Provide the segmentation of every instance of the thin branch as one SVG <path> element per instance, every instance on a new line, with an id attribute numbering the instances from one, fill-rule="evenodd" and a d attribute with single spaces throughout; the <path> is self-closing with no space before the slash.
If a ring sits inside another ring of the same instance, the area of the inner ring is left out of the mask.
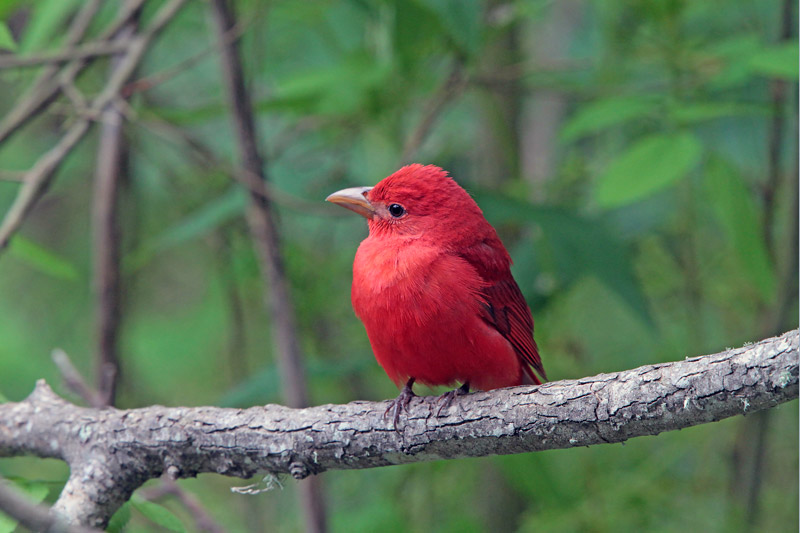
<path id="1" fill-rule="evenodd" d="M 258 148 L 259 144 L 251 99 L 245 84 L 244 73 L 236 41 L 231 41 L 226 38 L 237 25 L 233 9 L 227 0 L 211 0 L 210 4 L 220 50 L 221 67 L 236 136 L 242 175 L 247 179 L 250 198 L 247 218 L 253 240 L 259 256 L 265 294 L 270 310 L 270 319 L 283 389 L 283 394 L 289 406 L 298 407 L 308 405 L 308 394 L 296 324 L 295 312 L 289 292 L 289 284 L 286 277 L 279 234 L 264 184 L 267 180 L 264 160 Z M 306 532 L 323 532 L 327 530 L 323 493 L 319 480 L 313 479 L 299 485 L 301 503 L 305 518 Z"/>
<path id="2" fill-rule="evenodd" d="M 66 533 L 99 533 L 99 530 L 93 529 L 78 525 L 69 525 L 65 520 L 53 515 L 47 507 L 34 504 L 11 488 L 10 484 L 0 476 L 0 510 L 29 530 L 34 531 L 56 531 Z"/>
<path id="3" fill-rule="evenodd" d="M 10 240 L 41 195 L 49 185 L 52 176 L 67 155 L 78 143 L 89 129 L 90 123 L 88 119 L 78 119 L 69 129 L 57 144 L 36 162 L 33 168 L 25 173 L 20 189 L 14 201 L 4 217 L 0 226 L 0 252 L 6 247 Z"/>
<path id="4" fill-rule="evenodd" d="M 54 349 L 51 355 L 53 361 L 60 373 L 65 385 L 72 391 L 85 401 L 89 405 L 96 408 L 100 408 L 107 405 L 96 391 L 87 384 L 83 377 L 71 361 L 66 352 L 60 349 Z"/>
<path id="5" fill-rule="evenodd" d="M 105 405 L 114 405 L 120 373 L 120 363 L 118 342 L 121 317 L 121 283 L 120 260 L 121 237 L 119 225 L 119 189 L 122 176 L 126 170 L 127 146 L 123 128 L 125 117 L 116 102 L 123 101 L 118 97 L 107 103 L 100 116 L 101 128 L 98 146 L 92 209 L 93 294 L 95 307 L 96 347 L 95 355 L 96 389 Z M 115 37 L 113 43 L 126 43 L 136 31 L 139 18 L 137 11 Z M 124 56 L 117 55 L 112 60 L 112 76 L 123 66 Z M 129 0 L 120 7 L 123 12 L 129 4 L 135 4 L 137 0 Z"/>
<path id="6" fill-rule="evenodd" d="M 222 159 L 206 144 L 172 123 L 157 116 L 135 119 L 135 124 L 140 126 L 157 135 L 184 148 L 203 167 L 221 171 L 246 188 L 251 195 L 265 195 L 268 202 L 301 212 L 321 216 L 339 218 L 349 216 L 341 213 L 342 209 L 329 209 L 316 202 L 305 199 L 286 192 L 269 183 L 260 180 L 259 174 L 248 173 L 245 169 L 235 167 Z M 280 156 L 281 150 L 274 150 L 274 157 Z"/>
<path id="7" fill-rule="evenodd" d="M 22 182 L 25 177 L 25 172 L 21 171 L 0 170 L 0 181 Z"/>
<path id="8" fill-rule="evenodd" d="M 762 189 L 764 218 L 763 235 L 767 249 L 773 259 L 775 258 L 775 252 L 773 244 L 775 205 L 775 194 L 779 187 L 782 175 L 781 167 L 784 144 L 786 115 L 784 110 L 787 102 L 788 83 L 784 80 L 776 79 L 771 82 L 770 93 L 771 91 L 772 117 L 767 146 L 768 157 L 767 180 Z M 795 21 L 793 14 L 793 9 L 796 4 L 794 0 L 784 0 L 781 11 L 781 29 L 778 42 L 785 42 L 791 39 Z M 791 179 L 797 179 L 796 174 Z"/>
<path id="9" fill-rule="evenodd" d="M 39 159 L 32 169 L 26 173 L 23 184 L 11 207 L 0 225 L 0 250 L 4 249 L 25 218 L 49 185 L 54 174 L 68 154 L 89 130 L 91 122 L 90 117 L 82 116 L 77 119 L 62 138 L 52 149 Z M 175 16 L 186 0 L 171 0 L 157 12 L 152 22 L 144 32 L 132 38 L 126 54 L 100 94 L 96 97 L 89 108 L 90 116 L 102 112 L 110 102 L 117 98 L 121 88 L 128 81 L 144 55 L 150 42 L 165 25 Z"/>
<path id="10" fill-rule="evenodd" d="M 9 69 L 27 67 L 34 67 L 51 63 L 59 64 L 78 59 L 85 59 L 100 56 L 111 55 L 124 51 L 128 44 L 123 41 L 109 43 L 107 42 L 96 42 L 88 43 L 79 47 L 67 48 L 53 52 L 25 55 L 12 55 L 10 54 L 0 55 L 0 69 Z"/>
<path id="11" fill-rule="evenodd" d="M 474 393 L 460 397 L 439 416 L 435 397 L 416 397 L 397 432 L 384 417 L 387 402 L 358 402 L 301 409 L 270 405 L 245 409 L 153 406 L 129 410 L 79 408 L 56 396 L 43 380 L 25 401 L 0 405 L 0 456 L 30 455 L 64 459 L 70 466 L 70 477 L 54 509 L 85 525 L 101 527 L 140 485 L 174 467 L 177 477 L 192 477 L 205 472 L 247 478 L 261 472 L 289 474 L 298 479 L 333 469 L 359 469 L 436 460 L 528 452 L 622 442 L 638 436 L 651 435 L 760 411 L 797 398 L 800 331 L 794 330 L 778 337 L 711 355 L 578 379 Z"/>
<path id="12" fill-rule="evenodd" d="M 244 24 L 240 22 L 235 26 L 226 31 L 222 37 L 222 41 L 214 43 L 202 49 L 196 53 L 161 71 L 151 74 L 144 78 L 140 78 L 129 83 L 123 91 L 123 96 L 127 97 L 135 93 L 146 91 L 171 79 L 191 68 L 214 53 L 220 52 L 223 46 L 228 46 L 238 40 L 244 33 L 252 23 L 252 20 L 248 23 Z"/>
<path id="13" fill-rule="evenodd" d="M 57 95 L 58 85 L 52 82 L 59 71 L 60 65 L 56 64 L 49 64 L 42 72 L 33 84 L 31 89 L 25 91 L 9 113 L 0 123 L 0 144 L 26 123 L 33 116 L 54 100 Z M 74 46 L 82 39 L 103 0 L 91 0 L 86 2 L 75 17 L 68 30 L 64 45 L 68 47 Z"/>
<path id="14" fill-rule="evenodd" d="M 0 123 L 0 144 L 5 141 L 33 117 L 52 103 L 57 98 L 62 87 L 72 84 L 78 75 L 90 62 L 94 58 L 90 57 L 72 61 L 59 72 L 59 65 L 55 64 L 48 65 L 29 91 L 25 91 L 24 95 L 14 106 L 9 114 Z M 68 31 L 65 46 L 70 47 L 78 43 L 83 37 L 97 10 L 101 4 L 102 0 L 89 0 L 83 7 L 76 17 Z M 115 21 L 100 35 L 98 42 L 107 41 L 115 37 L 120 30 L 124 27 L 132 16 L 139 10 L 146 0 L 130 0 Z M 166 5 L 161 11 L 167 10 Z"/>

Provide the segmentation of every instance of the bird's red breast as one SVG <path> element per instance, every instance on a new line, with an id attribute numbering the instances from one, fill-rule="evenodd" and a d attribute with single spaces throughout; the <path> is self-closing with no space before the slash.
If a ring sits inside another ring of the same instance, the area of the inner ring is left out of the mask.
<path id="1" fill-rule="evenodd" d="M 535 371 L 544 379 L 545 375 L 533 337 L 533 322 L 530 311 L 510 271 L 511 260 L 494 229 L 486 220 L 474 200 L 439 167 L 411 165 L 402 168 L 371 188 L 348 189 L 330 196 L 330 200 L 350 208 L 369 219 L 370 234 L 361 244 L 356 254 L 353 270 L 352 301 L 356 314 L 364 324 L 376 358 L 392 380 L 399 386 L 410 378 L 430 386 L 469 382 L 472 387 L 485 390 L 528 383 L 540 383 Z"/>

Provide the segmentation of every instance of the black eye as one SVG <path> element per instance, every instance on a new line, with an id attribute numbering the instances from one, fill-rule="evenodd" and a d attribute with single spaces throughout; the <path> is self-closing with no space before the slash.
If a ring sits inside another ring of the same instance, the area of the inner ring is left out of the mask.
<path id="1" fill-rule="evenodd" d="M 405 211 L 404 207 L 399 204 L 394 203 L 396 204 L 391 204 L 388 208 L 389 212 L 393 217 L 398 218 L 405 214 L 406 211 Z"/>

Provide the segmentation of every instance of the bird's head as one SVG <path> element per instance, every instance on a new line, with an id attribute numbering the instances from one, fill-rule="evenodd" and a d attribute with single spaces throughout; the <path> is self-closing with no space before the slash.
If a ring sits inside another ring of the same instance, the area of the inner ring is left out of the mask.
<path id="1" fill-rule="evenodd" d="M 445 239 L 449 236 L 461 236 L 470 232 L 484 232 L 484 226 L 488 226 L 481 211 L 470 195 L 438 166 L 413 164 L 401 168 L 372 187 L 355 187 L 338 191 L 328 196 L 326 200 L 351 210 L 368 219 L 371 235 L 395 235 L 413 237 L 427 236 L 438 239 Z"/>

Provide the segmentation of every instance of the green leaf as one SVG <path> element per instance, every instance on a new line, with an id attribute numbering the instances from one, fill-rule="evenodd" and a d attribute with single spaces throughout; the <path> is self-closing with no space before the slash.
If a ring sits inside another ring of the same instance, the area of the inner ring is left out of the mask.
<path id="1" fill-rule="evenodd" d="M 130 502 L 126 502 L 114 514 L 110 520 L 106 529 L 106 533 L 121 533 L 131 518 L 131 506 Z"/>
<path id="2" fill-rule="evenodd" d="M 694 135 L 687 133 L 677 134 L 658 134 L 643 138 L 635 143 L 609 165 L 605 173 L 600 177 L 595 195 L 597 203 L 602 207 L 613 208 L 632 203 L 667 187 L 685 176 L 698 163 L 703 147 Z"/>
<path id="3" fill-rule="evenodd" d="M 368 105 L 369 95 L 383 87 L 391 72 L 389 63 L 378 63 L 372 58 L 361 53 L 355 53 L 332 65 L 325 67 L 318 67 L 300 72 L 281 80 L 275 90 L 273 98 L 259 105 L 259 111 L 280 110 L 294 111 L 305 114 L 311 113 L 328 114 L 337 116 L 361 111 Z"/>
<path id="4" fill-rule="evenodd" d="M 765 302 L 771 301 L 774 296 L 776 285 L 775 273 L 764 242 L 762 227 L 756 204 L 741 175 L 733 164 L 718 156 L 710 159 L 706 169 L 704 185 L 707 200 L 725 232 L 735 252 L 742 269 L 759 292 Z"/>
<path id="5" fill-rule="evenodd" d="M 593 276 L 617 294 L 631 309 L 648 324 L 653 324 L 645 297 L 635 276 L 628 248 L 602 220 L 585 218 L 559 208 L 537 206 L 491 193 L 478 193 L 475 197 L 488 219 L 494 224 L 527 222 L 536 224 L 541 230 L 542 238 L 537 243 L 539 255 L 549 254 L 553 262 L 547 267 L 556 278 L 559 285 L 566 286 L 587 275 Z"/>
<path id="6" fill-rule="evenodd" d="M 447 32 L 441 25 L 441 21 L 426 3 L 403 0 L 394 0 L 393 51 L 401 67 L 409 73 L 413 72 L 413 68 L 433 53 L 441 50 L 441 34 Z"/>
<path id="7" fill-rule="evenodd" d="M 653 114 L 656 108 L 656 101 L 652 99 L 644 99 L 633 97 L 627 98 L 611 98 L 597 101 L 583 106 L 569 119 L 561 130 L 560 137 L 563 142 L 572 142 L 589 135 L 595 134 L 612 127 L 634 120 L 643 118 Z"/>
<path id="8" fill-rule="evenodd" d="M 130 501 L 132 507 L 138 511 L 152 522 L 170 531 L 180 533 L 184 533 L 186 530 L 183 524 L 175 514 L 164 506 L 151 502 L 145 500 L 138 496 L 134 495 Z"/>
<path id="9" fill-rule="evenodd" d="M 75 266 L 63 257 L 32 241 L 24 237 L 17 235 L 11 242 L 9 246 L 9 251 L 10 255 L 36 269 L 43 273 L 55 278 L 70 281 L 76 281 L 79 277 L 78 271 Z"/>
<path id="10" fill-rule="evenodd" d="M 49 42 L 53 40 L 53 37 L 63 35 L 62 27 L 78 5 L 80 5 L 81 0 L 41 0 L 32 3 L 33 7 L 30 18 L 20 42 L 20 51 L 29 52 L 44 49 Z"/>
<path id="11" fill-rule="evenodd" d="M 432 15 L 437 17 L 441 26 L 452 42 L 458 46 L 461 51 L 469 55 L 476 53 L 480 47 L 482 36 L 482 30 L 481 19 L 483 7 L 482 3 L 476 0 L 417 0 L 418 7 L 430 11 Z"/>
<path id="12" fill-rule="evenodd" d="M 671 110 L 670 114 L 675 121 L 684 124 L 692 124 L 705 121 L 731 117 L 752 116 L 765 116 L 770 112 L 765 106 L 761 105 L 749 104 L 734 102 L 695 102 L 691 103 L 679 103 Z"/>
<path id="13" fill-rule="evenodd" d="M 800 59 L 798 52 L 798 45 L 796 41 L 792 41 L 788 43 L 766 48 L 753 54 L 750 58 L 749 63 L 751 68 L 756 72 L 763 75 L 795 81 L 798 80 L 799 72 L 798 63 Z"/>
<path id="14" fill-rule="evenodd" d="M 17 45 L 6 23 L 0 20 L 0 49 L 4 49 L 13 51 L 17 51 Z"/>
<path id="15" fill-rule="evenodd" d="M 158 253 L 207 234 L 243 212 L 247 203 L 246 194 L 240 186 L 234 185 L 224 194 L 214 199 L 205 205 L 145 243 L 125 258 L 125 269 L 136 270 L 151 260 Z"/>
<path id="16" fill-rule="evenodd" d="M 18 7 L 22 2 L 22 0 L 0 0 L 0 20 L 6 20 Z"/>

